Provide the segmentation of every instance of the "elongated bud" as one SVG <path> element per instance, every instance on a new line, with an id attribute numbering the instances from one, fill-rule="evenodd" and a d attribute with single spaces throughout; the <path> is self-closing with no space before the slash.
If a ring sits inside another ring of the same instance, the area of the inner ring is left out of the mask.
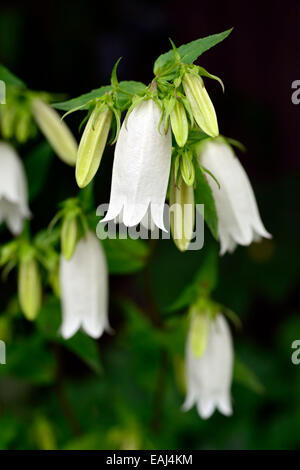
<path id="1" fill-rule="evenodd" d="M 183 147 L 187 141 L 188 135 L 188 122 L 185 110 L 184 105 L 177 100 L 173 109 L 170 114 L 171 126 L 174 135 L 178 146 Z"/>
<path id="2" fill-rule="evenodd" d="M 183 80 L 183 87 L 186 95 L 190 103 L 193 115 L 198 125 L 204 132 L 210 136 L 215 137 L 219 135 L 218 123 L 214 107 L 206 90 L 203 81 L 201 77 L 192 73 L 185 73 Z"/>
<path id="3" fill-rule="evenodd" d="M 99 113 L 99 108 L 96 106 L 89 119 L 82 136 L 79 147 L 76 165 L 76 180 L 79 187 L 82 188 L 86 186 L 94 177 L 99 167 L 104 149 L 106 144 L 111 124 L 112 116 L 112 112 L 109 108 L 105 108 L 105 110 Z"/>
<path id="4" fill-rule="evenodd" d="M 187 150 L 182 154 L 181 161 L 180 169 L 181 171 L 181 175 L 185 183 L 189 186 L 193 185 L 195 177 L 195 171 L 193 163 L 193 156 L 192 152 Z"/>
<path id="5" fill-rule="evenodd" d="M 193 233 L 195 213 L 194 194 L 193 186 L 188 186 L 180 176 L 178 183 L 175 183 L 175 179 L 173 174 L 170 186 L 170 206 L 171 210 L 170 219 L 170 224 L 173 240 L 180 251 L 186 251 L 192 238 Z"/>
<path id="6" fill-rule="evenodd" d="M 72 257 L 74 252 L 77 240 L 78 234 L 78 227 L 76 218 L 70 218 L 66 217 L 63 221 L 61 235 L 61 250 L 65 258 L 68 260 Z"/>
<path id="7" fill-rule="evenodd" d="M 47 104 L 39 99 L 35 99 L 32 103 L 32 111 L 35 119 L 40 129 L 45 136 L 56 153 L 65 163 L 74 166 L 76 162 L 77 152 L 77 143 L 73 135 L 68 127 L 56 111 Z"/>
<path id="8" fill-rule="evenodd" d="M 195 358 L 200 358 L 204 354 L 207 343 L 208 338 L 209 326 L 210 319 L 208 313 L 199 311 L 197 307 L 193 306 L 191 310 L 191 322 L 190 333 L 191 337 L 190 337 L 192 352 Z"/>
<path id="9" fill-rule="evenodd" d="M 14 108 L 4 104 L 3 109 L 3 113 L 1 113 L 1 132 L 4 139 L 9 139 L 13 136 L 14 130 L 14 123 L 16 115 Z"/>
<path id="10" fill-rule="evenodd" d="M 11 318 L 7 316 L 1 316 L 0 319 L 0 337 L 2 341 L 8 341 L 11 339 L 12 335 L 12 331 Z M 1 355 L 0 353 L 0 361 L 1 361 Z M 0 347 L 0 352 L 1 350 L 1 346 Z M 0 363 L 1 364 L 3 363 L 1 362 Z"/>
<path id="11" fill-rule="evenodd" d="M 29 137 L 31 129 L 30 128 L 30 114 L 28 113 L 22 113 L 18 120 L 15 132 L 17 140 L 21 143 L 23 143 L 27 141 Z"/>
<path id="12" fill-rule="evenodd" d="M 25 258 L 19 263 L 18 282 L 18 293 L 20 305 L 23 312 L 26 318 L 31 321 L 35 319 L 39 311 L 41 306 L 42 288 L 40 275 L 38 265 L 34 258 Z"/>

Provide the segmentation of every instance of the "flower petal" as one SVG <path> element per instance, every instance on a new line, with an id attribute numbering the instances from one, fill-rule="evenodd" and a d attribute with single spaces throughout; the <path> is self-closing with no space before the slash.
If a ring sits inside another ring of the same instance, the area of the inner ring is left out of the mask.
<path id="1" fill-rule="evenodd" d="M 0 189 L 1 211 L 2 211 L 1 218 L 6 219 L 10 229 L 14 235 L 18 234 L 21 232 L 23 225 L 23 218 L 30 218 L 30 212 L 28 206 L 27 181 L 24 169 L 22 162 L 13 148 L 8 144 L 0 141 Z"/>
<path id="2" fill-rule="evenodd" d="M 100 242 L 92 232 L 87 232 L 85 238 L 81 239 L 77 244 L 73 257 L 68 261 L 63 257 L 61 257 L 60 276 L 63 316 L 62 334 L 66 337 L 72 336 L 79 328 L 82 324 L 83 329 L 91 336 L 95 338 L 101 336 L 104 330 L 109 330 L 107 314 L 107 269 L 105 257 Z"/>
<path id="3" fill-rule="evenodd" d="M 142 102 L 134 108 L 129 116 L 128 121 L 123 123 L 116 146 L 113 170 L 110 203 L 108 212 L 103 221 L 107 221 L 116 217 L 123 207 L 123 223 L 130 227 L 139 223 L 145 215 L 149 205 L 157 205 L 152 215 L 153 221 L 163 228 L 163 221 L 162 214 L 165 201 L 170 169 L 172 144 L 170 128 L 166 134 L 160 132 L 158 128 L 161 116 L 161 110 L 153 100 L 148 100 Z"/>
<path id="4" fill-rule="evenodd" d="M 217 406 L 224 414 L 228 414 L 231 409 L 230 401 L 228 398 L 232 379 L 233 357 L 233 351 L 230 331 L 226 321 L 222 314 L 218 314 L 214 320 L 210 320 L 210 324 L 206 348 L 201 357 L 195 357 L 192 348 L 191 342 L 192 338 L 193 324 L 191 325 L 187 343 L 186 354 L 187 396 L 186 400 L 184 404 L 184 409 L 189 409 L 196 402 L 199 415 L 205 419 L 209 417 Z"/>
<path id="5" fill-rule="evenodd" d="M 257 206 L 254 193 L 246 173 L 239 161 L 235 156 L 230 146 L 223 143 L 210 141 L 205 144 L 200 154 L 199 159 L 200 163 L 212 173 L 220 183 L 220 189 L 211 178 L 208 178 L 214 197 L 218 215 L 219 235 L 221 246 L 221 255 L 227 251 L 232 252 L 236 244 L 245 245 L 249 245 L 255 238 L 256 234 L 265 237 L 270 238 L 270 234 L 267 232 L 262 223 Z"/>

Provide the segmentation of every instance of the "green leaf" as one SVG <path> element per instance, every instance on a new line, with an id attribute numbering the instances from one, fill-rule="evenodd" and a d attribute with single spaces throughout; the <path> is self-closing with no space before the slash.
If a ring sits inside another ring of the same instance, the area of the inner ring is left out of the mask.
<path id="1" fill-rule="evenodd" d="M 17 86 L 17 87 L 26 88 L 26 87 L 25 83 L 11 72 L 4 66 L 0 64 L 0 80 L 4 81 L 6 85 Z"/>
<path id="2" fill-rule="evenodd" d="M 182 62 L 187 64 L 191 64 L 204 52 L 221 42 L 232 32 L 232 28 L 221 33 L 216 34 L 208 36 L 207 37 L 195 40 L 187 44 L 180 46 L 177 50 L 180 56 Z M 175 58 L 173 49 L 172 49 L 166 53 L 165 53 L 158 57 L 154 64 L 154 75 L 162 75 L 170 69 L 175 63 Z"/>
<path id="3" fill-rule="evenodd" d="M 87 103 L 92 100 L 99 98 L 114 88 L 110 85 L 106 86 L 103 86 L 88 93 L 84 94 L 80 96 L 66 101 L 52 104 L 52 106 L 60 110 L 69 111 L 73 109 L 78 107 L 82 107 L 81 110 L 87 110 L 88 108 Z M 117 94 L 118 100 L 121 106 L 121 107 L 136 94 L 141 93 L 146 87 L 143 83 L 134 81 L 123 81 L 119 83 L 119 90 Z"/>
<path id="4" fill-rule="evenodd" d="M 206 249 L 204 258 L 201 263 L 200 267 L 196 273 L 192 282 L 184 288 L 177 298 L 167 309 L 169 312 L 183 309 L 187 307 L 197 299 L 200 295 L 206 295 L 214 290 L 217 284 L 218 274 L 218 256 L 217 251 L 213 245 L 208 245 Z"/>
<path id="5" fill-rule="evenodd" d="M 260 381 L 254 372 L 249 369 L 245 364 L 236 357 L 235 358 L 233 377 L 235 381 L 240 383 L 248 388 L 254 392 L 258 394 L 262 394 L 265 390 L 264 385 Z"/>
<path id="6" fill-rule="evenodd" d="M 53 382 L 55 370 L 55 363 L 53 355 L 44 338 L 40 336 L 37 332 L 32 332 L 24 338 L 19 338 L 17 341 L 7 344 L 6 353 L 6 365 L 0 367 L 0 377 L 8 375 L 21 379 L 31 384 L 48 384 Z"/>
<path id="7" fill-rule="evenodd" d="M 112 86 L 108 85 L 109 86 L 103 86 L 88 93 L 83 94 L 78 97 L 65 101 L 57 103 L 51 104 L 54 108 L 66 111 L 72 110 L 72 109 L 80 106 L 84 106 L 80 109 L 84 110 L 88 109 L 88 106 L 85 106 L 88 102 L 94 99 L 99 98 L 105 94 L 105 93 L 110 91 L 112 90 Z"/>
<path id="8" fill-rule="evenodd" d="M 195 193 L 195 204 L 204 204 L 204 218 L 212 234 L 217 241 L 218 239 L 218 220 L 217 213 L 213 196 L 212 191 L 207 181 L 207 177 L 206 176 L 200 167 L 198 163 L 194 163 L 195 173 L 195 179 L 196 185 L 194 195 Z"/>
<path id="9" fill-rule="evenodd" d="M 124 108 L 130 104 L 133 96 L 141 93 L 146 90 L 146 85 L 140 82 L 132 81 L 123 81 L 119 83 L 119 90 L 117 95 L 119 104 L 121 108 Z"/>
<path id="10" fill-rule="evenodd" d="M 91 338 L 82 332 L 81 331 L 68 340 L 64 340 L 59 334 L 59 330 L 61 322 L 61 310 L 60 301 L 56 298 L 50 296 L 44 304 L 37 318 L 36 323 L 39 330 L 47 340 L 59 343 L 75 354 L 95 372 L 99 374 L 102 370 L 97 343 Z"/>
<path id="11" fill-rule="evenodd" d="M 101 241 L 106 253 L 108 264 L 110 274 L 131 274 L 144 268 L 147 262 L 149 254 L 149 249 L 148 244 L 139 239 L 135 240 L 129 238 L 127 239 L 105 239 Z"/>
<path id="12" fill-rule="evenodd" d="M 50 166 L 52 162 L 54 156 L 53 151 L 48 142 L 44 141 L 35 147 L 27 156 L 24 160 L 24 164 L 26 172 L 28 176 L 29 184 L 29 198 L 31 202 L 42 190 L 46 182 Z"/>
<path id="13" fill-rule="evenodd" d="M 146 85 L 144 83 L 135 81 L 121 81 L 119 84 L 119 88 L 121 93 L 128 93 L 133 95 L 138 94 L 142 92 L 146 89 Z"/>

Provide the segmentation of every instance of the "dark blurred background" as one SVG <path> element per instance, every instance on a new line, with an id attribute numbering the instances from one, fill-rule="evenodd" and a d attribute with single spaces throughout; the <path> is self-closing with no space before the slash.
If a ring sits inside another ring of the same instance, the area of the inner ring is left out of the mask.
<path id="1" fill-rule="evenodd" d="M 177 45 L 234 27 L 230 37 L 201 57 L 199 63 L 225 82 L 225 95 L 214 81 L 205 81 L 217 111 L 221 133 L 244 143 L 248 153 L 239 155 L 253 183 L 264 222 L 274 238 L 246 249 L 240 247 L 232 257 L 228 255 L 221 261 L 220 284 L 214 296 L 243 317 L 243 331 L 236 335 L 236 348 L 239 355 L 255 372 L 264 387 L 264 393 L 256 393 L 235 383 L 233 390 L 235 413 L 230 420 L 217 416 L 205 424 L 194 412 L 184 415 L 162 411 L 165 420 L 155 436 L 142 437 L 140 446 L 162 448 L 300 448 L 300 366 L 291 365 L 291 342 L 300 337 L 299 278 L 299 177 L 300 163 L 298 145 L 300 108 L 291 102 L 292 82 L 300 78 L 300 4 L 296 1 L 222 1 L 218 2 L 178 1 L 115 0 L 111 2 L 27 1 L 2 0 L 0 12 L 0 61 L 25 81 L 30 88 L 65 93 L 73 97 L 108 83 L 112 67 L 119 57 L 123 57 L 118 70 L 120 80 L 134 79 L 147 83 L 151 81 L 153 63 L 156 57 L 170 48 L 168 37 Z M 35 203 L 35 218 L 42 227 L 55 213 L 57 201 L 77 190 L 68 170 L 58 161 L 51 166 L 46 198 Z M 121 377 L 110 378 L 110 384 L 122 388 L 126 403 L 120 415 L 125 424 L 119 429 L 108 410 L 102 427 L 117 426 L 116 437 L 120 436 L 130 421 L 128 414 L 134 415 L 132 428 L 138 429 L 145 416 L 134 401 L 135 394 L 122 370 Z M 10 430 L 12 420 L 18 420 L 10 441 L 5 430 L 2 445 L 0 421 L 0 445 L 10 447 L 32 445 L 17 438 L 23 422 L 18 411 L 8 415 L 6 427 Z M 86 436 L 69 444 L 73 448 L 94 448 L 98 443 L 97 432 L 90 431 L 86 422 Z M 171 245 L 160 245 L 161 265 L 165 262 L 178 266 L 178 256 Z M 166 281 L 164 292 L 159 277 L 154 277 L 153 285 L 160 308 L 172 290 Z M 109 177 L 106 183 L 98 178 L 97 203 L 107 200 L 109 192 Z M 100 396 L 107 397 L 94 383 L 86 391 L 86 407 Z M 50 201 L 57 170 L 65 173 L 62 183 L 55 188 L 55 201 Z M 167 408 L 177 407 L 181 400 L 168 391 L 166 395 Z M 82 399 L 70 391 L 79 414 L 85 415 Z M 121 367 L 115 351 L 106 361 L 114 367 Z M 66 446 L 66 437 L 57 435 L 58 446 Z M 54 418 L 46 425 L 58 427 L 60 418 Z M 123 280 L 116 279 L 117 289 L 124 289 Z M 47 417 L 53 412 L 43 403 Z M 110 171 L 108 158 L 103 167 Z M 150 386 L 151 378 L 144 378 L 146 383 Z"/>

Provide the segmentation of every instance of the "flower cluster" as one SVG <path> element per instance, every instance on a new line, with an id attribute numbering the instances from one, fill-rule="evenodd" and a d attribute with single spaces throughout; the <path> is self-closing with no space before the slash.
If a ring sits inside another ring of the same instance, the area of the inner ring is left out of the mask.
<path id="1" fill-rule="evenodd" d="M 66 339 L 72 337 L 80 328 L 93 338 L 97 338 L 110 329 L 108 318 L 108 272 L 105 251 L 89 225 L 86 208 L 80 198 L 84 191 L 88 191 L 97 172 L 107 143 L 115 144 L 109 207 L 103 223 L 114 219 L 130 228 L 141 223 L 152 230 L 156 227 L 165 231 L 164 208 L 167 198 L 173 209 L 170 217 L 172 237 L 179 250 L 185 253 L 193 237 L 196 205 L 209 201 L 210 207 L 204 215 L 209 227 L 218 227 L 213 234 L 220 244 L 220 253 L 233 252 L 237 245 L 247 245 L 264 237 L 270 237 L 261 220 L 253 190 L 246 173 L 233 151 L 228 139 L 219 135 L 219 126 L 215 109 L 204 83 L 203 77 L 214 79 L 223 84 L 220 79 L 193 63 L 203 51 L 220 41 L 222 34 L 199 40 L 199 55 L 195 43 L 173 49 L 156 60 L 154 67 L 154 77 L 149 86 L 136 82 L 119 82 L 116 75 L 117 63 L 112 72 L 111 84 L 76 99 L 55 105 L 67 113 L 87 109 L 85 125 L 79 145 L 68 127 L 49 103 L 50 95 L 25 90 L 24 85 L 11 87 L 11 100 L 0 116 L 3 139 L 24 142 L 39 128 L 56 154 L 67 164 L 75 167 L 75 177 L 79 188 L 85 188 L 78 196 L 63 202 L 49 229 L 32 238 L 29 233 L 30 210 L 28 206 L 27 183 L 22 162 L 13 147 L 6 142 L 0 142 L 0 222 L 5 221 L 12 234 L 20 236 L 1 247 L 0 266 L 18 267 L 18 292 L 21 309 L 28 320 L 35 320 L 42 305 L 44 282 L 50 284 L 55 294 L 61 298 L 62 314 L 61 335 Z M 186 378 L 187 394 L 184 409 L 190 409 L 195 403 L 201 417 L 208 418 L 216 408 L 227 416 L 232 413 L 230 392 L 232 376 L 233 349 L 230 331 L 220 306 L 216 306 L 209 298 L 210 293 L 196 289 L 189 315 L 190 324 L 186 350 Z M 19 118 L 20 99 L 20 94 L 26 105 Z M 224 32 L 223 39 L 230 33 Z M 53 228 L 60 221 L 59 228 Z"/>

